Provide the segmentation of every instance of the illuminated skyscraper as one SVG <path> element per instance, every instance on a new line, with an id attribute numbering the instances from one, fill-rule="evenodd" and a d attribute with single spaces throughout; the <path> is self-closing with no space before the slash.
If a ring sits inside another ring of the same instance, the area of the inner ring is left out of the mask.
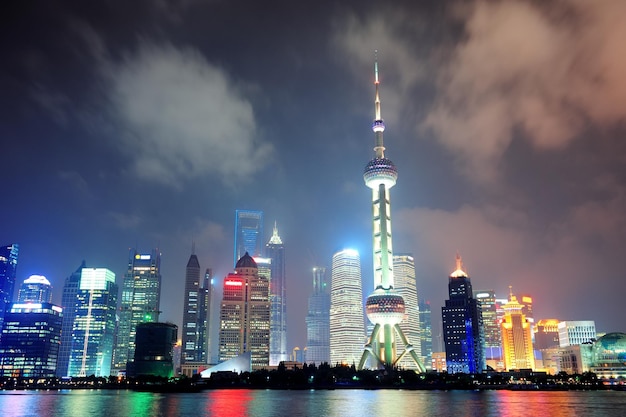
<path id="1" fill-rule="evenodd" d="M 184 295 L 182 334 L 181 363 L 196 362 L 202 362 L 204 342 L 203 337 L 205 334 L 206 318 L 207 312 L 202 310 L 203 302 L 203 297 L 200 278 L 200 265 L 197 257 L 193 249 L 186 267 Z"/>
<path id="2" fill-rule="evenodd" d="M 345 249 L 334 254 L 332 259 L 331 278 L 330 313 L 330 357 L 331 365 L 339 364 L 357 364 L 362 354 L 365 335 L 362 296 L 362 283 L 359 253 L 355 250 Z"/>
<path id="3" fill-rule="evenodd" d="M 325 274 L 326 269 L 322 267 L 315 267 L 313 270 L 313 291 L 308 300 L 308 313 L 306 317 L 307 335 L 306 358 L 306 363 L 318 365 L 324 363 L 330 363 L 330 298 L 329 289 L 327 285 Z"/>
<path id="4" fill-rule="evenodd" d="M 59 346 L 62 320 L 62 308 L 49 303 L 10 303 L 6 311 L 4 326 L 2 330 L 2 337 L 0 341 L 0 377 L 37 378 L 46 378 L 55 376 L 56 365 Z"/>
<path id="5" fill-rule="evenodd" d="M 483 291 L 474 291 L 474 297 L 479 303 L 481 308 L 484 334 L 484 345 L 486 360 L 491 368 L 498 369 L 503 367 L 502 358 L 501 330 L 500 323 L 498 319 L 495 292 L 492 290 L 485 290 Z"/>
<path id="6" fill-rule="evenodd" d="M 534 369 L 535 365 L 530 322 L 527 320 L 523 311 L 524 306 L 518 302 L 516 297 L 511 292 L 508 302 L 503 306 L 504 314 L 501 325 L 501 330 L 504 364 L 505 370 L 522 369 Z"/>
<path id="7" fill-rule="evenodd" d="M 13 300 L 15 281 L 16 283 L 16 272 L 19 250 L 19 244 L 13 244 L 11 245 L 0 247 L 0 331 L 2 328 L 3 319 L 5 312 L 5 310 Z M 2 337 L 0 333 L 0 339 Z"/>
<path id="8" fill-rule="evenodd" d="M 266 256 L 271 259 L 270 296 L 271 310 L 270 351 L 270 365 L 277 365 L 282 361 L 287 361 L 289 357 L 287 350 L 287 339 L 286 310 L 287 304 L 285 270 L 285 252 L 283 243 L 278 233 L 277 225 L 275 223 L 272 236 L 266 246 Z"/>
<path id="9" fill-rule="evenodd" d="M 418 356 L 418 352 L 403 332 L 399 324 L 404 319 L 406 311 L 404 298 L 394 288 L 391 224 L 390 190 L 395 184 L 398 176 L 396 167 L 384 154 L 383 134 L 385 127 L 381 114 L 381 103 L 379 95 L 378 65 L 375 61 L 375 117 L 372 128 L 375 135 L 375 156 L 366 166 L 364 172 L 365 185 L 372 190 L 373 257 L 374 279 L 374 292 L 368 296 L 366 303 L 367 317 L 374 326 L 359 363 L 359 369 L 363 368 L 367 359 L 372 358 L 374 368 L 395 366 L 408 353 L 419 371 L 425 370 Z M 397 353 L 396 335 L 400 338 L 405 349 L 398 357 Z"/>
<path id="10" fill-rule="evenodd" d="M 119 370 L 126 369 L 127 362 L 133 362 L 135 346 L 135 334 L 137 324 L 144 322 L 158 322 L 160 311 L 160 300 L 161 278 L 160 265 L 161 255 L 158 249 L 154 249 L 151 254 L 142 254 L 131 248 L 129 256 L 128 268 L 123 281 L 119 315 L 119 321 L 117 341 L 114 353 L 114 369 Z"/>
<path id="11" fill-rule="evenodd" d="M 249 210 L 236 210 L 234 248 L 234 266 L 242 256 L 247 252 L 252 256 L 260 256 L 263 252 L 263 241 L 264 237 L 263 230 L 263 211 Z"/>
<path id="12" fill-rule="evenodd" d="M 111 373 L 111 368 L 115 330 L 115 321 L 117 304 L 118 288 L 115 282 L 115 273 L 105 268 L 82 268 L 80 280 L 73 306 L 66 307 L 66 309 L 72 309 L 74 318 L 72 327 L 69 363 L 67 370 L 67 376 L 87 376 L 108 377 Z"/>
<path id="13" fill-rule="evenodd" d="M 228 275 L 224 280 L 223 295 L 220 314 L 219 355 L 219 362 L 223 362 L 234 358 L 246 352 L 250 352 L 252 369 L 259 369 L 266 368 L 269 364 L 270 314 L 269 289 L 269 279 L 258 273 L 259 269 L 254 259 L 246 252 L 235 266 L 235 272 Z"/>
<path id="14" fill-rule="evenodd" d="M 432 356 L 433 348 L 432 333 L 431 310 L 430 301 L 424 300 L 422 299 L 419 304 L 420 316 L 420 339 L 422 362 L 426 368 L 432 368 Z"/>
<path id="15" fill-rule="evenodd" d="M 82 271 L 86 264 L 84 260 L 77 270 L 65 279 L 63 290 L 62 299 L 63 314 L 62 323 L 61 339 L 58 356 L 56 372 L 57 377 L 67 376 L 72 342 L 72 331 L 76 310 L 75 308 L 77 293 L 80 287 L 80 282 Z"/>
<path id="16" fill-rule="evenodd" d="M 485 367 L 485 359 L 483 345 L 483 328 L 481 311 L 477 300 L 473 297 L 471 281 L 463 266 L 461 258 L 457 253 L 456 260 L 456 268 L 449 277 L 449 299 L 445 300 L 445 304 L 442 308 L 442 318 L 444 342 L 446 355 L 447 371 L 451 373 L 480 373 Z"/>
<path id="17" fill-rule="evenodd" d="M 36 303 L 52 303 L 52 286 L 45 276 L 38 275 L 32 275 L 21 284 L 18 294 L 18 302 L 21 303 L 31 302 Z"/>
<path id="18" fill-rule="evenodd" d="M 393 272 L 395 284 L 395 290 L 403 297 L 405 304 L 405 318 L 399 325 L 406 337 L 416 345 L 414 349 L 421 360 L 422 356 L 420 337 L 420 314 L 416 281 L 414 257 L 409 254 L 393 255 Z M 419 369 L 411 357 L 406 356 L 397 364 L 406 369 Z M 397 340 L 397 351 L 399 356 L 403 352 L 405 348 L 402 340 Z"/>

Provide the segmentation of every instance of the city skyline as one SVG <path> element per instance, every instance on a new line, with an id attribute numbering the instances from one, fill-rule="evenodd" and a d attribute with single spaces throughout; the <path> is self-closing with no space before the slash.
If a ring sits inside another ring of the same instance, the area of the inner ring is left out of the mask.
<path id="1" fill-rule="evenodd" d="M 369 198 L 362 185 L 362 166 L 371 156 L 371 68 L 375 49 L 384 68 L 386 140 L 393 145 L 392 157 L 402 180 L 393 188 L 394 250 L 414 254 L 419 296 L 432 301 L 434 341 L 440 335 L 439 312 L 445 298 L 451 258 L 457 250 L 470 262 L 474 288 L 491 289 L 502 298 L 511 284 L 519 294 L 532 294 L 535 319 L 595 320 L 598 332 L 624 331 L 621 319 L 608 306 L 619 305 L 626 288 L 620 258 L 626 250 L 626 182 L 624 130 L 626 87 L 621 46 L 626 5 L 614 4 L 591 5 L 566 0 L 557 4 L 505 0 L 498 2 L 398 1 L 381 9 L 373 2 L 268 5 L 189 2 L 155 6 L 141 1 L 128 5 L 104 3 L 85 8 L 71 2 L 9 5 L 2 17 L 8 36 L 0 40 L 6 55 L 1 73 L 0 172 L 10 186 L 0 213 L 1 243 L 20 245 L 16 283 L 32 275 L 45 275 L 53 286 L 53 302 L 60 303 L 64 280 L 85 260 L 88 267 L 103 267 L 115 272 L 120 287 L 131 246 L 145 252 L 157 247 L 162 251 L 162 321 L 182 323 L 184 272 L 191 242 L 195 242 L 200 265 L 211 269 L 218 282 L 232 271 L 234 210 L 252 208 L 265 211 L 266 233 L 277 220 L 286 252 L 288 347 L 304 347 L 306 307 L 312 266 L 329 267 L 333 253 L 348 246 L 360 250 L 365 296 L 373 287 Z M 568 16 L 585 16 L 585 24 Z M 555 24 L 553 16 L 567 16 Z"/>

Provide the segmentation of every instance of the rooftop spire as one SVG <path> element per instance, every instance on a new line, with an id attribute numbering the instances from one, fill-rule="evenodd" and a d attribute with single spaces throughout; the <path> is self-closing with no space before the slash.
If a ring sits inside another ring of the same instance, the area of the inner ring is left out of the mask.
<path id="1" fill-rule="evenodd" d="M 277 222 L 275 221 L 274 227 L 273 230 L 273 234 L 268 243 L 269 244 L 281 245 L 282 243 L 282 241 L 279 235 L 278 234 Z"/>
<path id="2" fill-rule="evenodd" d="M 463 277 L 468 277 L 468 275 L 464 267 L 460 254 L 457 251 L 456 258 L 456 264 L 455 271 L 449 276 L 452 277 L 456 277 L 454 278 Z"/>

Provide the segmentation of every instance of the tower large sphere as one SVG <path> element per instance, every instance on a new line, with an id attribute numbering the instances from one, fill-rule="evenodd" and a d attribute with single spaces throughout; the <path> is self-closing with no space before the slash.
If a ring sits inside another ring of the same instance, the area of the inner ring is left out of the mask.
<path id="1" fill-rule="evenodd" d="M 378 189 L 380 184 L 384 184 L 387 189 L 395 186 L 398 175 L 397 170 L 392 161 L 386 158 L 374 158 L 368 162 L 364 170 L 364 179 L 365 183 L 369 188 Z"/>
<path id="2" fill-rule="evenodd" d="M 390 290 L 377 289 L 372 294 L 368 296 L 366 303 L 366 311 L 368 319 L 373 323 L 382 325 L 387 324 L 394 325 L 399 323 L 403 320 L 405 313 L 405 303 L 402 296 Z"/>

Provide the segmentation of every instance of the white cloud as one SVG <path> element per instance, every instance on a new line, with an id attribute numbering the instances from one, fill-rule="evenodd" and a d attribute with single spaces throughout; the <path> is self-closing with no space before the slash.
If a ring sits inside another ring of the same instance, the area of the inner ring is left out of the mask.
<path id="1" fill-rule="evenodd" d="M 123 126 L 130 133 L 121 137 L 123 148 L 133 160 L 133 170 L 141 178 L 176 186 L 180 180 L 205 175 L 215 175 L 225 184 L 235 184 L 245 181 L 265 167 L 271 157 L 272 147 L 259 139 L 252 105 L 238 86 L 225 71 L 211 64 L 195 49 L 179 49 L 171 45 L 157 45 L 142 43 L 136 52 L 128 55 L 119 63 L 106 66 L 106 75 L 110 84 L 110 100 Z"/>

